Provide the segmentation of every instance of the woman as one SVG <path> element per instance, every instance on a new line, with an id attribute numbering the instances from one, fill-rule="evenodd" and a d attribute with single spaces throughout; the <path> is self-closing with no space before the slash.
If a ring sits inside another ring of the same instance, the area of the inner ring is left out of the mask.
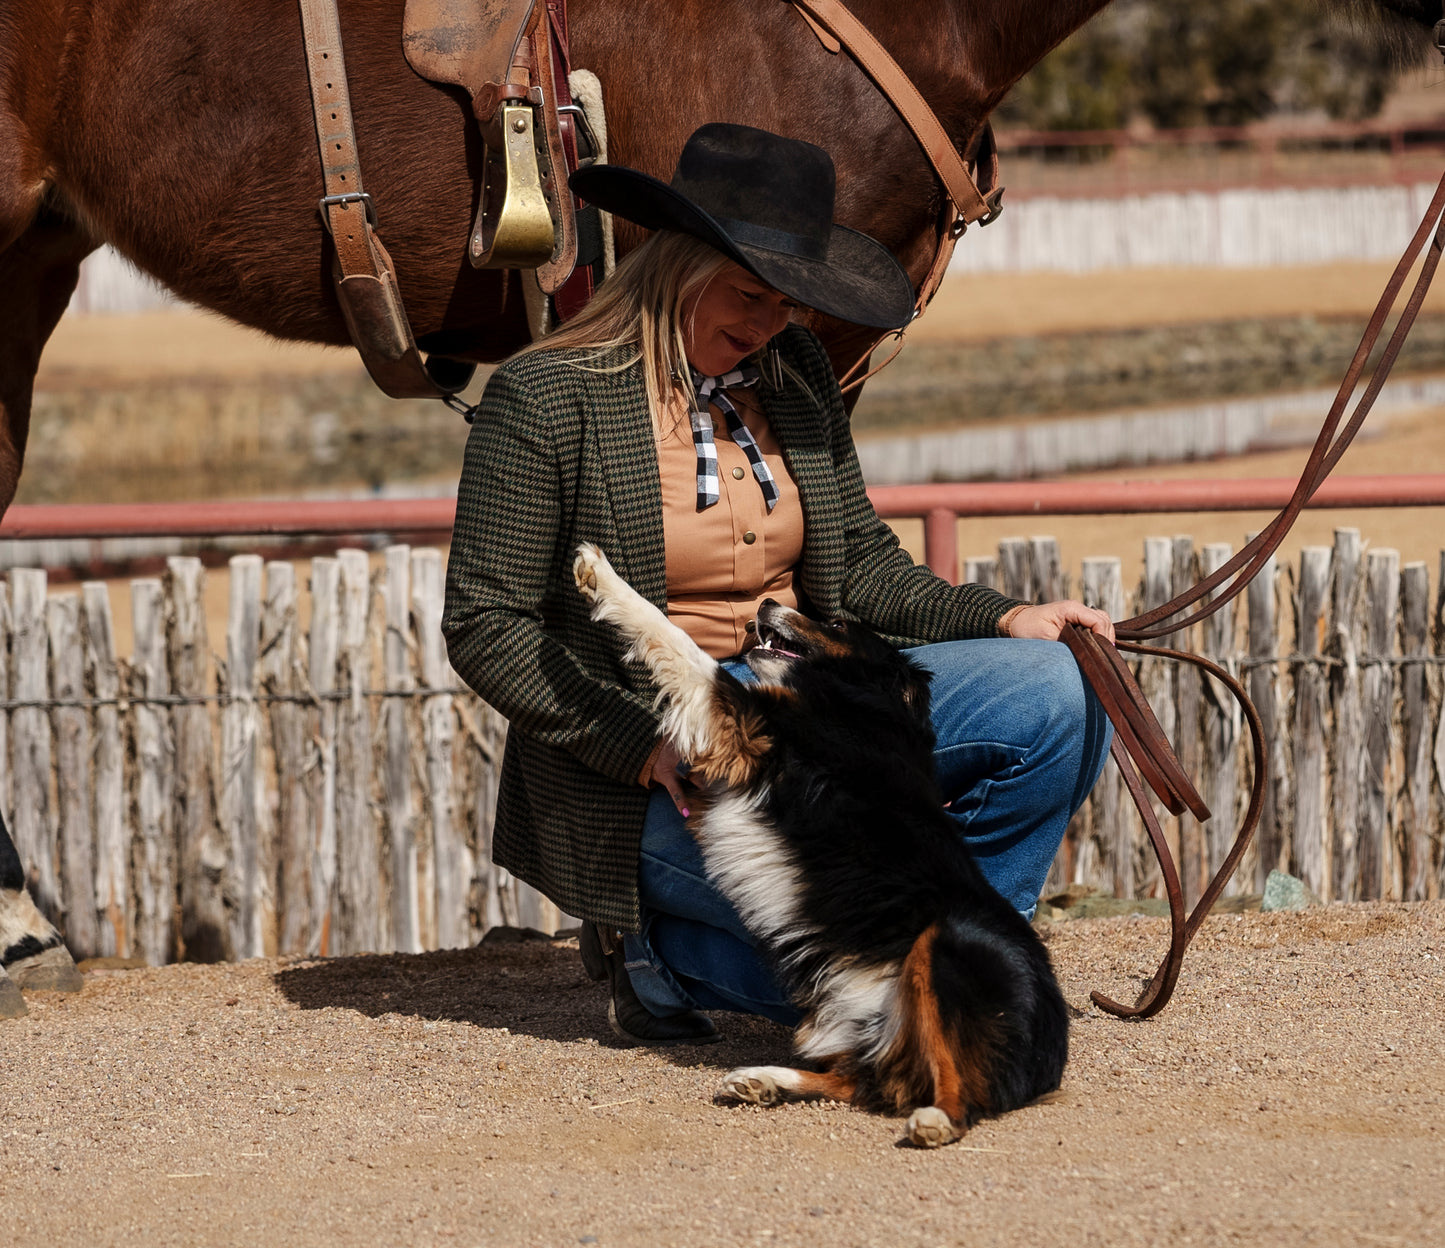
<path id="1" fill-rule="evenodd" d="M 718 659 L 737 658 L 757 603 L 769 596 L 822 619 L 846 613 L 874 627 L 932 671 L 939 780 L 963 835 L 993 885 L 1029 916 L 1070 816 L 1098 778 L 1109 726 L 1057 636 L 1069 620 L 1113 638 L 1108 616 L 1074 601 L 1028 606 L 978 586 L 953 587 L 911 561 L 867 501 L 837 383 L 818 339 L 789 320 L 803 306 L 870 327 L 898 327 L 912 316 L 913 289 L 891 254 L 866 236 L 833 224 L 834 166 L 823 149 L 747 127 L 713 123 L 690 137 L 670 185 L 621 166 L 592 166 L 572 178 L 581 197 L 652 230 L 571 324 L 501 365 L 489 382 L 466 449 L 449 568 L 444 630 L 455 670 L 510 721 L 496 820 L 493 859 L 584 920 L 581 947 L 590 974 L 611 979 L 613 1030 L 645 1044 L 716 1039 L 706 1008 L 753 1011 L 787 1024 L 797 1018 L 733 910 L 707 881 L 680 812 L 687 807 L 685 764 L 659 735 L 653 689 L 639 665 L 624 664 L 615 636 L 591 622 L 570 573 L 577 544 L 596 542 L 624 578 Z"/>

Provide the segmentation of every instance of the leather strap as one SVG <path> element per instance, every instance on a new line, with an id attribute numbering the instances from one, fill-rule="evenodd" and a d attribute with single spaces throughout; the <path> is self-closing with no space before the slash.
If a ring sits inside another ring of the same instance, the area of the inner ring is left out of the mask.
<path id="1" fill-rule="evenodd" d="M 575 172 L 579 162 L 576 119 L 573 114 L 560 111 L 574 103 L 569 82 L 570 64 L 570 44 L 566 0 L 547 0 L 547 9 L 551 31 L 556 112 L 567 173 Z M 577 314 L 590 300 L 595 288 L 597 277 L 590 264 L 576 264 L 579 242 L 575 234 L 579 203 L 574 195 L 572 202 L 574 238 L 572 267 L 569 275 L 552 296 L 559 323 L 564 323 Z M 562 193 L 570 194 L 563 177 Z"/>
<path id="2" fill-rule="evenodd" d="M 960 231 L 955 230 L 951 203 L 940 216 L 934 260 L 918 291 L 912 323 L 923 315 L 946 275 Z M 844 393 L 859 387 L 889 365 L 901 350 L 907 325 L 881 337 L 840 377 L 840 387 Z M 976 141 L 971 162 L 980 176 L 980 189 L 986 194 L 1003 193 L 998 185 L 999 165 L 997 145 L 991 123 L 986 122 Z M 895 340 L 895 347 L 882 362 L 860 376 L 854 376 L 870 360 L 873 353 L 890 337 Z"/>
<path id="3" fill-rule="evenodd" d="M 1144 820 L 1161 867 L 1171 908 L 1171 945 L 1162 965 L 1134 1006 L 1127 1008 L 1096 992 L 1091 997 L 1102 1008 L 1119 1016 L 1148 1017 L 1165 1007 L 1175 986 L 1185 950 L 1238 864 L 1254 832 L 1262 805 L 1268 761 L 1258 715 L 1238 681 L 1207 659 L 1175 650 L 1137 644 L 1168 635 L 1211 615 L 1238 594 L 1263 569 L 1301 511 L 1353 440 L 1388 376 L 1419 311 L 1445 249 L 1445 180 L 1443 176 L 1421 223 L 1393 273 L 1368 324 L 1289 503 L 1252 541 L 1219 569 L 1167 603 L 1116 625 L 1119 649 L 1193 663 L 1219 680 L 1241 705 L 1249 723 L 1255 759 L 1249 807 L 1230 853 L 1186 920 L 1175 869 L 1151 806 L 1128 760 L 1136 762 L 1150 787 L 1174 814 L 1187 805 L 1200 820 L 1210 817 L 1124 663 L 1097 635 L 1068 625 L 1063 636 L 1115 727 L 1113 754 Z M 1427 244 L 1424 261 L 1401 315 L 1346 427 L 1336 436 L 1340 422 L 1412 267 Z M 1181 619 L 1173 618 L 1208 595 L 1213 597 Z"/>
<path id="4" fill-rule="evenodd" d="M 948 202 L 940 220 L 934 260 L 918 292 L 912 321 L 921 316 L 944 279 L 957 239 L 971 223 L 988 224 L 1000 213 L 1003 188 L 998 185 L 998 157 L 991 124 L 986 121 L 975 143 L 974 172 L 986 171 L 980 185 L 925 99 L 879 41 L 839 0 L 789 0 L 810 26 L 828 52 L 835 53 L 843 46 L 889 101 L 913 133 L 943 185 Z M 901 349 L 905 327 L 879 337 L 839 380 L 844 393 L 859 387 L 893 361 Z M 896 347 L 880 365 L 857 377 L 876 349 L 891 337 Z"/>
<path id="5" fill-rule="evenodd" d="M 319 208 L 334 245 L 333 277 L 350 336 L 375 383 L 391 397 L 446 397 L 465 387 L 473 368 L 450 361 L 437 361 L 446 374 L 440 382 L 423 363 L 401 303 L 392 261 L 375 232 L 375 211 L 363 188 L 335 0 L 299 0 L 316 131 L 326 191 Z"/>
<path id="6" fill-rule="evenodd" d="M 915 135 L 943 183 L 945 191 L 957 209 L 959 221 L 966 225 L 991 218 L 998 208 L 997 192 L 987 198 L 980 190 L 940 122 L 921 94 L 879 41 L 839 0 L 790 0 L 798 10 L 833 34 L 885 95 Z"/>

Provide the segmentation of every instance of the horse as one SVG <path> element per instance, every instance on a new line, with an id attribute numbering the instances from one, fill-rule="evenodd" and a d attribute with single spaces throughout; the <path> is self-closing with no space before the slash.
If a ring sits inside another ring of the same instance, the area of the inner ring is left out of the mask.
<path id="1" fill-rule="evenodd" d="M 105 242 L 182 298 L 280 338 L 346 346 L 349 340 L 330 276 L 330 245 L 316 205 L 323 188 L 296 0 L 250 0 L 200 5 L 191 0 L 0 0 L 0 360 L 0 516 L 12 501 L 22 466 L 39 355 L 74 291 L 82 258 Z M 887 100 L 848 55 L 829 52 L 795 7 L 780 0 L 570 0 L 570 62 L 596 72 L 604 87 L 610 159 L 667 179 L 688 133 L 707 120 L 756 125 L 827 147 L 838 169 L 837 219 L 882 241 L 919 283 L 934 258 L 944 194 L 923 151 Z M 404 0 L 340 0 L 339 7 L 361 166 L 421 349 L 475 362 L 499 361 L 529 339 L 517 274 L 472 268 L 464 252 L 478 202 L 483 147 L 464 92 L 428 83 L 410 69 L 401 46 Z M 967 152 L 1009 89 L 1050 50 L 1107 4 L 1103 0 L 849 0 L 849 7 L 893 55 L 934 109 L 956 148 Z M 23 868 L 0 824 L 0 934 L 18 925 L 24 937 L 0 952 L 0 967 L 62 946 L 50 923 L 35 927 Z M 868 348 L 869 331 L 814 317 L 812 323 L 839 369 Z M 1441 18 L 1441 0 L 1374 0 L 1374 5 L 1426 26 Z M 51 918 L 89 900 L 43 894 L 34 898 Z M 619 221 L 618 250 L 637 245 L 641 232 Z"/>

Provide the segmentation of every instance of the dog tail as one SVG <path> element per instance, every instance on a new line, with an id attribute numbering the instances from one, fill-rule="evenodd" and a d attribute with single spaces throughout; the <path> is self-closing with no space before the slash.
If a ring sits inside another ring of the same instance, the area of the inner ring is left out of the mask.
<path id="1" fill-rule="evenodd" d="M 979 1119 L 1018 1108 L 1059 1087 L 1067 1054 L 1067 1011 L 1041 944 L 1031 931 L 1002 933 L 970 916 L 954 914 L 920 934 L 903 963 L 900 988 L 901 1027 L 888 1082 L 898 1108 L 931 1103 L 944 1111 L 955 1124 L 966 1127 Z"/>

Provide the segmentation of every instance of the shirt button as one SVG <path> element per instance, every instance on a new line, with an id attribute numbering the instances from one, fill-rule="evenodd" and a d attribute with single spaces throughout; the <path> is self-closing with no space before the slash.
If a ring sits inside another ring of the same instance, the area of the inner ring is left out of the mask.
<path id="1" fill-rule="evenodd" d="M 732 468 L 732 475 L 734 479 L 741 480 L 745 477 L 745 471 L 741 466 Z"/>
<path id="2" fill-rule="evenodd" d="M 751 545 L 755 543 L 756 539 L 756 534 L 750 530 L 744 533 L 742 539 L 744 544 Z"/>

